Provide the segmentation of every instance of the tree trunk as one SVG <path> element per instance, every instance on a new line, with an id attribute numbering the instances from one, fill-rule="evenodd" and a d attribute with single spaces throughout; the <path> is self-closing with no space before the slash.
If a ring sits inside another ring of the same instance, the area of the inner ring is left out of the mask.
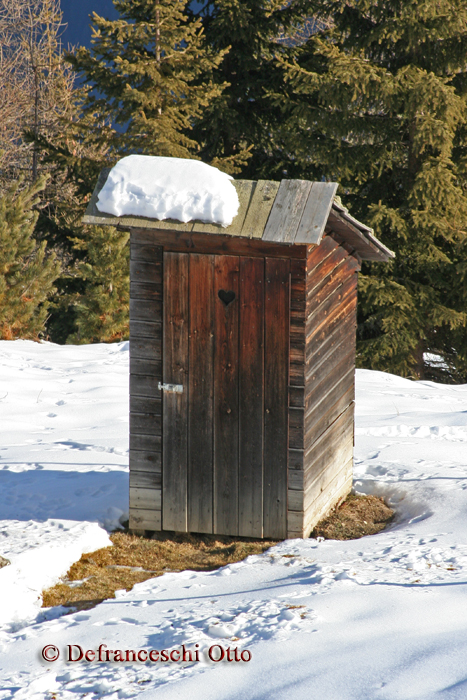
<path id="1" fill-rule="evenodd" d="M 418 380 L 421 380 L 425 379 L 425 364 L 424 359 L 425 343 L 421 340 L 419 340 L 414 354 L 414 372 Z"/>

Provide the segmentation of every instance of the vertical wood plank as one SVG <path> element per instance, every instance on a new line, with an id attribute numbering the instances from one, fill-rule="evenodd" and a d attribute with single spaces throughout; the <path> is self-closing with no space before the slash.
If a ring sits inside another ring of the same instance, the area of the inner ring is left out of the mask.
<path id="1" fill-rule="evenodd" d="M 164 253 L 164 303 L 163 382 L 181 384 L 185 387 L 183 393 L 175 393 L 163 392 L 163 401 L 162 508 L 162 521 L 164 530 L 187 531 L 187 451 L 188 389 L 187 382 L 188 360 L 188 298 L 189 258 L 188 254 Z"/>
<path id="2" fill-rule="evenodd" d="M 220 534 L 238 535 L 238 530 L 238 337 L 239 303 L 239 258 L 235 256 L 215 256 L 214 306 L 215 310 L 214 389 L 214 533 Z M 218 296 L 219 290 L 235 293 L 235 299 L 226 305 Z"/>
<path id="3" fill-rule="evenodd" d="M 287 470 L 288 448 L 288 382 L 289 348 L 289 278 L 290 262 L 286 260 L 266 258 L 265 267 L 265 369 L 264 379 L 265 395 L 264 405 L 265 409 L 264 430 L 264 498 L 263 537 L 284 538 L 287 534 Z"/>
<path id="4" fill-rule="evenodd" d="M 213 529 L 213 398 L 214 296 L 214 257 L 209 255 L 190 254 L 189 292 L 189 309 L 190 319 L 189 342 L 189 406 L 188 469 L 188 531 L 195 532 L 212 533 Z"/>
<path id="5" fill-rule="evenodd" d="M 240 257 L 240 308 L 239 381 L 239 536 L 262 537 L 263 531 L 263 355 L 264 348 L 263 333 L 264 294 L 264 259 Z"/>

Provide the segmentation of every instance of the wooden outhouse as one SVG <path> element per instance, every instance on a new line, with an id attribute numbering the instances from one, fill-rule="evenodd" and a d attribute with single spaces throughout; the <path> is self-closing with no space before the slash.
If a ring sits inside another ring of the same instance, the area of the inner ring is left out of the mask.
<path id="1" fill-rule="evenodd" d="M 96 207 L 96 199 L 109 171 L 102 173 L 84 219 L 87 224 L 112 225 L 131 230 L 130 373 L 130 528 L 137 530 L 164 530 L 268 538 L 307 537 L 315 525 L 351 489 L 354 433 L 354 390 L 357 278 L 361 260 L 386 261 L 394 255 L 374 237 L 372 230 L 355 220 L 335 198 L 337 184 L 294 180 L 272 181 L 234 181 L 240 200 L 239 213 L 228 228 L 196 221 L 187 223 L 102 214 Z"/>

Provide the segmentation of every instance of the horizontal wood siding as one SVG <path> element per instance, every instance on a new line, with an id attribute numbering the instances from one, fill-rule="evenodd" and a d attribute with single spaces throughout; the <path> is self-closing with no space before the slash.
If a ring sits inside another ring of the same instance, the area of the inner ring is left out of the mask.
<path id="1" fill-rule="evenodd" d="M 130 509 L 130 529 L 136 531 L 148 530 L 153 531 L 158 531 L 162 529 L 161 516 L 161 510 L 154 510 L 152 509 L 148 510 L 133 506 Z"/>
<path id="2" fill-rule="evenodd" d="M 306 307 L 306 274 L 307 268 L 305 260 L 292 260 L 290 267 L 291 286 L 290 297 L 290 352 L 289 375 L 289 441 L 288 464 L 288 498 L 287 537 L 303 537 L 304 501 L 304 491 L 303 487 L 304 479 L 304 439 L 305 399 L 305 352 L 306 348 L 305 337 Z"/>
<path id="3" fill-rule="evenodd" d="M 335 474 L 327 489 L 319 494 L 314 501 L 307 504 L 303 525 L 304 537 L 309 537 L 316 524 L 330 512 L 334 506 L 335 506 L 348 495 L 352 487 L 353 461 L 353 456 L 346 464 L 342 465 L 340 471 Z"/>
<path id="4" fill-rule="evenodd" d="M 303 536 L 308 536 L 315 525 L 351 489 L 352 477 L 354 429 L 354 389 L 357 273 L 359 266 L 358 260 L 337 241 L 327 236 L 318 248 L 311 249 L 307 261 L 306 288 L 306 329 L 304 369 L 305 374 L 303 434 L 303 480 L 295 479 L 295 486 L 303 490 Z M 292 447 L 297 448 L 299 429 L 296 424 Z"/>
<path id="5" fill-rule="evenodd" d="M 131 239 L 130 269 L 131 273 L 130 301 L 130 528 L 136 530 L 161 530 L 161 465 L 162 461 L 161 396 L 157 386 L 162 377 L 162 249 L 133 233 Z"/>

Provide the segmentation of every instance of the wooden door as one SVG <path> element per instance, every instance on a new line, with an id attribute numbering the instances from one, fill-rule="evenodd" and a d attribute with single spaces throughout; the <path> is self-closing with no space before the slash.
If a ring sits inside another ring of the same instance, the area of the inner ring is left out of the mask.
<path id="1" fill-rule="evenodd" d="M 284 259 L 165 252 L 164 257 L 164 273 L 163 384 L 172 386 L 163 390 L 162 513 L 162 529 L 257 537 L 285 537 L 287 529 L 288 379 L 289 345 L 289 261 Z"/>

